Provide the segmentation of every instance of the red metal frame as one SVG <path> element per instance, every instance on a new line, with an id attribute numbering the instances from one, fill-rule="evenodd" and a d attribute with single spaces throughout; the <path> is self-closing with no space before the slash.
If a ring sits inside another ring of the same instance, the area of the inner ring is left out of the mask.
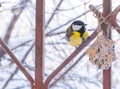
<path id="1" fill-rule="evenodd" d="M 44 0 L 36 0 L 36 30 L 35 34 L 36 32 L 35 43 L 35 89 L 43 89 L 43 75 L 44 69 L 43 71 L 44 61 L 44 32 L 43 28 L 44 24 Z"/>
<path id="2" fill-rule="evenodd" d="M 12 59 L 17 65 L 19 68 L 24 74 L 29 81 L 32 87 L 32 89 L 48 89 L 48 85 L 49 86 L 51 81 L 65 66 L 80 52 L 84 49 L 87 44 L 88 44 L 97 36 L 98 32 L 96 31 L 81 45 L 78 47 L 78 49 L 73 52 L 62 64 L 55 69 L 56 70 L 52 72 L 45 81 L 45 83 L 43 82 L 43 78 L 44 68 L 43 70 L 44 62 L 44 27 L 43 29 L 44 23 L 44 0 L 36 0 L 36 30 L 35 47 L 35 82 L 34 80 L 31 76 L 18 60 L 7 46 L 2 40 L 0 37 L 0 43 L 4 50 L 9 54 Z M 90 5 L 90 9 L 97 15 L 103 15 L 103 17 L 109 16 L 107 15 L 111 12 L 110 8 L 111 4 L 111 0 L 103 0 L 103 14 L 98 11 L 94 6 Z M 104 70 L 103 73 L 103 89 L 111 89 L 111 68 L 108 70 Z M 120 6 L 118 6 L 111 14 L 106 20 L 107 21 L 115 28 L 119 28 L 120 29 L 120 28 L 117 23 L 116 21 L 116 17 L 118 13 L 119 11 L 120 13 Z M 117 29 L 116 30 L 120 33 L 120 30 Z M 79 58 L 77 61 L 80 60 Z M 108 5 L 105 4 L 108 3 Z M 95 9 L 95 13 L 94 11 Z"/>
<path id="3" fill-rule="evenodd" d="M 29 81 L 32 87 L 34 83 L 34 80 L 30 74 L 29 73 L 24 67 L 18 60 L 14 54 L 12 52 L 7 46 L 4 41 L 2 41 L 1 37 L 0 39 L 0 43 L 3 48 L 9 55 L 14 62 L 23 73 Z"/>
<path id="4" fill-rule="evenodd" d="M 103 89 L 111 89 L 111 67 L 107 70 L 103 70 Z M 106 17 L 111 13 L 111 0 L 103 0 L 103 16 Z M 111 29 L 108 29 L 109 31 L 106 30 L 108 26 L 107 24 L 103 23 L 104 24 L 100 26 L 104 26 L 107 27 L 102 29 L 103 31 L 104 33 L 105 31 L 105 36 L 107 36 L 107 34 L 109 34 L 109 38 L 108 36 L 107 38 L 111 39 Z M 106 3 L 107 3 L 107 4 L 106 5 Z M 108 32 L 109 32 L 110 33 L 108 33 Z"/>

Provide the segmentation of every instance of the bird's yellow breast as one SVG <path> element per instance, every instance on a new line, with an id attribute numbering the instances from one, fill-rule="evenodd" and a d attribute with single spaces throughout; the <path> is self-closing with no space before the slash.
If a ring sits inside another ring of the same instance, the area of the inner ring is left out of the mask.
<path id="1" fill-rule="evenodd" d="M 80 33 L 75 31 L 74 31 L 72 36 L 70 38 L 68 42 L 69 45 L 70 43 L 70 45 L 75 47 L 79 46 L 82 42 L 82 38 L 80 37 Z"/>

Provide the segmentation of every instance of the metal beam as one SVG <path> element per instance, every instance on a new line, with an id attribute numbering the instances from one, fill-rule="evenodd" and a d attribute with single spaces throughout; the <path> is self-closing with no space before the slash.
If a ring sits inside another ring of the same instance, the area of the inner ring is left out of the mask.
<path id="1" fill-rule="evenodd" d="M 0 38 L 0 44 L 2 47 L 6 52 L 7 54 L 8 52 L 8 54 L 17 66 L 25 76 L 29 81 L 31 85 L 32 88 L 33 86 L 34 81 L 32 77 L 22 64 L 21 64 L 17 58 L 7 46 L 4 41 Z"/>
<path id="2" fill-rule="evenodd" d="M 103 89 L 111 89 L 111 67 L 108 70 L 103 70 Z M 103 15 L 105 17 L 108 16 L 111 13 L 111 0 L 103 0 Z M 111 39 L 111 29 L 107 29 L 108 25 L 104 23 L 101 26 L 102 27 L 103 33 L 106 38 Z M 107 30 L 109 30 L 108 32 Z M 107 34 L 109 34 L 109 36 Z M 107 29 L 107 30 L 106 30 Z M 109 33 L 108 33 L 109 32 Z M 108 36 L 108 37 L 107 36 Z"/>
<path id="3" fill-rule="evenodd" d="M 43 63 L 44 59 L 44 33 L 43 29 L 44 21 L 44 0 L 36 0 L 36 30 L 35 34 L 36 32 L 35 43 L 35 89 L 43 89 L 43 71 L 44 61 Z"/>

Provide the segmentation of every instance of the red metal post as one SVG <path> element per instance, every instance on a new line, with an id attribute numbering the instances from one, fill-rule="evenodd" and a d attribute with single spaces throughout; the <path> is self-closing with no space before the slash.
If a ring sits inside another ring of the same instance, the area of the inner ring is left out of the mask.
<path id="1" fill-rule="evenodd" d="M 108 70 L 104 70 L 103 73 L 103 89 L 111 89 L 111 68 Z M 111 14 L 106 20 L 107 21 L 111 24 L 111 26 L 115 27 L 113 28 L 120 28 L 116 21 L 116 17 L 119 12 L 120 12 L 120 4 Z M 95 16 L 100 16 L 102 13 L 97 10 L 93 5 L 90 5 L 89 8 L 97 15 Z M 118 29 L 119 30 L 116 29 L 119 34 L 120 32 L 120 30 Z M 104 14 L 103 18 L 104 16 L 104 19 L 107 15 Z M 104 5 L 106 5 L 105 3 Z M 109 4 L 108 6 L 110 6 Z M 110 36 L 109 38 L 111 38 Z M 108 0 L 106 0 L 106 1 L 107 1 Z M 108 4 L 108 3 L 107 2 L 107 4 Z M 105 11 L 105 8 L 104 9 Z M 109 9 L 109 11 L 110 11 L 110 10 Z"/>
<path id="2" fill-rule="evenodd" d="M 103 73 L 103 89 L 111 89 L 111 68 L 108 69 L 110 70 L 104 70 Z M 103 15 L 104 17 L 108 16 L 111 12 L 111 0 L 103 0 Z M 107 35 L 108 34 L 109 34 L 109 37 L 106 38 L 111 39 L 111 29 L 108 29 L 109 31 L 106 31 L 106 29 L 108 26 L 108 25 L 103 23 L 101 26 L 104 27 L 103 30 L 103 31 L 105 34 L 106 37 Z M 108 33 L 106 32 L 110 32 Z"/>
<path id="3" fill-rule="evenodd" d="M 36 0 L 36 31 L 35 46 L 35 89 L 43 89 L 43 71 L 44 61 L 43 63 L 44 59 L 44 33 L 43 29 L 44 23 L 44 0 Z"/>
<path id="4" fill-rule="evenodd" d="M 103 73 L 103 89 L 111 89 L 111 68 L 108 70 L 104 70 Z"/>

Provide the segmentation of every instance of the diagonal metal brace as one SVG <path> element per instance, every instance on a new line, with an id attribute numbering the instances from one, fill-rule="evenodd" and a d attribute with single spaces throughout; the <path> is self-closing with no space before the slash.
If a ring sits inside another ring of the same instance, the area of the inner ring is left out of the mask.
<path id="1" fill-rule="evenodd" d="M 103 21 L 102 22 L 106 21 L 111 24 L 111 26 L 115 28 L 118 33 L 120 34 L 120 27 L 116 21 L 117 14 L 120 12 L 120 4 L 117 8 L 116 7 L 114 11 L 110 13 L 107 17 L 104 17 L 101 12 L 97 9 L 96 10 L 95 6 L 91 5 L 88 7 L 92 10 L 90 11 L 94 11 L 92 12 L 95 13 L 97 18 L 100 19 L 99 17 L 102 17 Z"/>
<path id="2" fill-rule="evenodd" d="M 34 87 L 34 80 L 27 70 L 25 68 L 19 61 L 17 58 L 12 52 L 1 38 L 0 39 L 0 44 L 2 48 L 7 52 L 5 53 L 9 53 L 8 54 L 14 62 L 22 72 L 29 81 L 32 87 Z"/>

